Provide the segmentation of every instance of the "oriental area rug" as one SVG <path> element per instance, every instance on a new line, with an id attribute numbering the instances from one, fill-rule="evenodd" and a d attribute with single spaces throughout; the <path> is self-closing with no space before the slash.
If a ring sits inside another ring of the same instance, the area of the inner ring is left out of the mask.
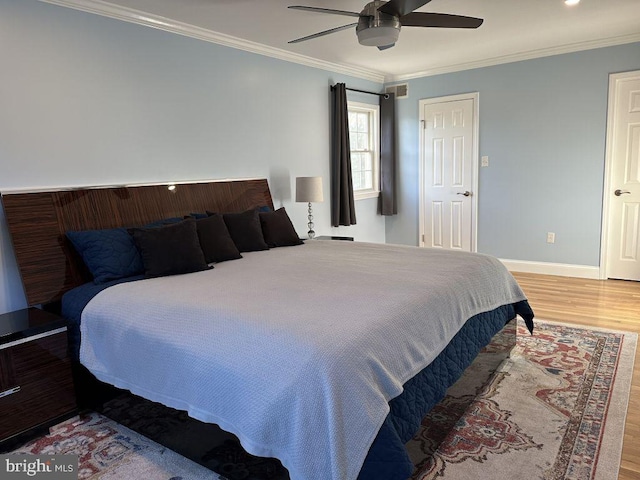
<path id="1" fill-rule="evenodd" d="M 416 468 L 412 480 L 450 479 L 588 479 L 601 480 L 617 478 L 637 338 L 636 334 L 583 328 L 537 320 L 534 335 L 529 335 L 523 325 L 518 325 L 518 342 L 509 359 L 503 363 L 489 383 L 474 396 L 453 387 L 424 420 L 420 432 L 406 445 Z M 186 414 L 130 397 L 115 399 L 104 414 L 117 411 L 121 424 L 97 413 L 85 414 L 55 426 L 48 435 L 37 439 L 12 452 L 18 454 L 79 454 L 79 479 L 211 480 L 287 480 L 287 472 L 277 460 L 254 457 L 243 451 L 235 437 L 190 419 Z M 157 443 L 153 439 L 171 447 L 175 441 L 183 452 L 186 437 L 192 461 Z M 473 375 L 476 367 L 472 365 L 464 375 Z"/>

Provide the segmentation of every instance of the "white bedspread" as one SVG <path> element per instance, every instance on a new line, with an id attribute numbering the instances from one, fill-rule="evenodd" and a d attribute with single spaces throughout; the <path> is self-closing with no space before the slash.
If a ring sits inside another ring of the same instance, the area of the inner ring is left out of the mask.
<path id="1" fill-rule="evenodd" d="M 215 265 L 214 270 L 122 284 L 104 290 L 87 305 L 82 316 L 81 362 L 99 379 L 177 409 L 185 410 L 196 419 L 217 424 L 238 436 L 248 453 L 279 458 L 295 480 L 355 480 L 370 447 L 389 410 L 388 401 L 401 393 L 403 384 L 432 361 L 471 316 L 526 298 L 515 281 L 499 261 L 489 256 L 432 249 L 348 242 L 313 240 L 304 245 L 243 254 L 245 258 Z"/>

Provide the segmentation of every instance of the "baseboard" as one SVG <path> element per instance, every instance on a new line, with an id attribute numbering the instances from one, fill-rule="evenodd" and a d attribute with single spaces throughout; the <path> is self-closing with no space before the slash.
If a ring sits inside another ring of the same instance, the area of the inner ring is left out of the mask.
<path id="1" fill-rule="evenodd" d="M 600 279 L 600 271 L 599 267 L 595 266 L 578 265 L 528 261 L 504 259 L 500 259 L 502 263 L 506 266 L 509 271 L 525 273 L 535 273 L 540 274 L 571 277 L 593 279 Z"/>

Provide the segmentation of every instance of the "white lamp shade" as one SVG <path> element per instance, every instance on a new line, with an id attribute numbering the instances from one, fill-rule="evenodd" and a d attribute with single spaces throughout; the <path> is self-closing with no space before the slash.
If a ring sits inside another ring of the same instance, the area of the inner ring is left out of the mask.
<path id="1" fill-rule="evenodd" d="M 296 177 L 296 202 L 323 202 L 323 198 L 322 177 Z"/>

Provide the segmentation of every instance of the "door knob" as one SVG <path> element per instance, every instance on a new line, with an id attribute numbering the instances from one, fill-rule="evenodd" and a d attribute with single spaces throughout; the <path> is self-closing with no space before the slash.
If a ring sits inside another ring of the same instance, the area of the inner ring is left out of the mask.
<path id="1" fill-rule="evenodd" d="M 472 195 L 470 191 L 466 191 L 464 192 L 460 192 L 456 194 L 459 195 L 465 195 L 463 196 L 468 197 Z"/>
<path id="2" fill-rule="evenodd" d="M 618 189 L 613 193 L 617 196 L 621 196 L 623 194 L 630 194 L 631 192 Z"/>

